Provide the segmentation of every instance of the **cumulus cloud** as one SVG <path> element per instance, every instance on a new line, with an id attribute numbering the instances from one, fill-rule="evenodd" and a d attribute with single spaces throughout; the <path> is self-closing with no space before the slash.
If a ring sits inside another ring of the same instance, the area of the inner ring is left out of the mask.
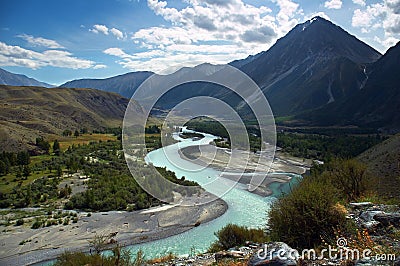
<path id="1" fill-rule="evenodd" d="M 329 9 L 340 9 L 342 6 L 342 1 L 340 0 L 329 0 L 331 1 L 326 1 L 324 4 L 325 7 Z"/>
<path id="2" fill-rule="evenodd" d="M 110 48 L 105 50 L 103 53 L 119 57 L 119 63 L 125 68 L 137 71 L 146 71 L 150 70 L 162 74 L 169 74 L 183 67 L 191 67 L 206 62 L 216 64 L 219 62 L 228 62 L 232 60 L 231 55 L 235 54 L 241 57 L 247 56 L 249 54 L 244 50 L 239 52 L 236 46 L 228 45 L 221 45 L 217 50 L 215 45 L 196 45 L 181 44 L 168 46 L 165 50 L 155 50 L 133 54 L 129 54 L 118 48 Z M 202 53 L 198 53 L 198 51 L 202 51 Z"/>
<path id="3" fill-rule="evenodd" d="M 124 33 L 118 29 L 116 28 L 109 28 L 105 25 L 96 24 L 92 27 L 94 28 L 89 29 L 90 32 L 97 33 L 95 34 L 101 33 L 105 35 L 109 35 L 110 33 L 118 39 L 123 39 L 124 37 Z"/>
<path id="4" fill-rule="evenodd" d="M 353 14 L 352 21 L 352 26 L 360 28 L 363 33 L 368 33 L 372 31 L 379 30 L 383 30 L 383 37 L 375 36 L 374 40 L 382 45 L 386 49 L 393 45 L 397 43 L 400 38 L 400 0 L 385 0 L 381 3 L 376 3 L 367 5 L 363 8 L 356 9 Z"/>
<path id="5" fill-rule="evenodd" d="M 63 49 L 64 47 L 57 42 L 56 41 L 40 37 L 34 37 L 30 35 L 24 34 L 23 34 L 16 36 L 23 39 L 33 46 L 40 46 L 53 49 Z"/>
<path id="6" fill-rule="evenodd" d="M 92 29 L 90 29 L 88 30 L 97 34 L 99 32 L 104 34 L 107 35 L 109 34 L 108 30 L 109 31 L 108 27 L 104 26 L 106 25 L 101 25 L 97 24 L 95 25 L 94 25 Z"/>
<path id="7" fill-rule="evenodd" d="M 186 6 L 179 9 L 170 7 L 167 1 L 153 0 L 147 0 L 148 7 L 157 15 L 163 18 L 168 26 L 159 26 L 140 29 L 130 36 L 135 45 L 149 51 L 141 53 L 130 54 L 116 47 L 107 49 L 103 53 L 119 58 L 116 62 L 132 70 L 147 69 L 158 71 L 166 66 L 184 64 L 190 66 L 198 63 L 207 62 L 216 64 L 229 62 L 234 59 L 241 58 L 266 50 L 280 37 L 287 33 L 293 26 L 299 22 L 295 17 L 303 14 L 300 5 L 290 0 L 273 0 L 272 2 L 277 5 L 280 11 L 276 18 L 272 13 L 271 7 L 265 6 L 256 6 L 245 3 L 241 0 L 184 0 Z"/>
<path id="8" fill-rule="evenodd" d="M 292 28 L 297 24 L 300 22 L 295 18 L 298 15 L 303 15 L 303 11 L 300 7 L 299 4 L 290 0 L 274 0 L 274 1 L 279 7 L 279 11 L 276 18 L 278 22 L 279 26 L 280 35 L 282 35 L 289 31 Z"/>
<path id="9" fill-rule="evenodd" d="M 47 50 L 43 52 L 38 52 L 20 47 L 20 46 L 7 45 L 6 43 L 0 42 L 0 66 L 20 66 L 29 68 L 36 69 L 47 66 L 51 66 L 55 67 L 77 69 L 85 69 L 90 68 L 96 66 L 95 62 L 88 60 L 78 58 L 74 57 L 71 53 L 67 51 L 55 50 Z"/>
<path id="10" fill-rule="evenodd" d="M 366 4 L 365 0 L 352 0 L 354 4 L 360 5 L 361 6 L 365 6 Z"/>
<path id="11" fill-rule="evenodd" d="M 124 38 L 124 34 L 119 30 L 115 28 L 111 28 L 113 29 L 110 29 L 110 32 L 118 39 L 122 39 Z"/>

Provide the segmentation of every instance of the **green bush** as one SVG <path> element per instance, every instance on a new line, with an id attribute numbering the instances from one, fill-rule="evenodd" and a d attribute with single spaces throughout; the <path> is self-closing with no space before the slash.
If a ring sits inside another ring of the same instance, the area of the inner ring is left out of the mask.
<path id="1" fill-rule="evenodd" d="M 234 224 L 229 224 L 214 234 L 218 237 L 217 241 L 213 243 L 209 249 L 210 252 L 214 252 L 231 248 L 237 246 L 244 245 L 246 241 L 248 241 L 260 243 L 264 242 L 268 240 L 265 233 L 262 229 L 251 229 L 243 226 L 239 226 Z"/>
<path id="2" fill-rule="evenodd" d="M 22 219 L 18 219 L 16 222 L 16 226 L 20 226 L 24 224 L 24 220 Z"/>
<path id="3" fill-rule="evenodd" d="M 39 220 L 34 220 L 36 221 L 32 224 L 31 228 L 33 229 L 37 229 L 41 227 L 42 226 L 42 222 Z"/>
<path id="4" fill-rule="evenodd" d="M 289 194 L 275 202 L 269 212 L 269 219 L 268 223 L 270 232 L 271 239 L 275 241 L 282 241 L 293 247 L 300 248 L 311 248 L 321 244 L 321 235 L 333 235 L 334 228 L 343 227 L 346 223 L 345 214 L 341 209 L 337 207 L 338 197 L 337 191 L 331 187 L 329 182 L 325 182 L 308 177 L 304 179 L 302 183 Z"/>
<path id="5" fill-rule="evenodd" d="M 359 162 L 354 159 L 346 160 L 338 159 L 331 162 L 328 167 L 330 169 L 325 173 L 329 178 L 332 185 L 338 189 L 341 193 L 343 198 L 347 201 L 353 201 L 357 199 L 365 193 L 367 189 L 368 185 L 368 181 L 366 171 L 366 166 Z"/>
<path id="6" fill-rule="evenodd" d="M 67 252 L 61 255 L 54 264 L 56 266 L 84 265 L 92 265 L 113 266 L 117 265 L 132 266 L 138 266 L 145 265 L 145 262 L 143 254 L 141 250 L 138 251 L 136 255 L 132 260 L 131 253 L 127 250 L 122 250 L 118 244 L 112 251 L 112 255 L 108 256 L 97 254 L 87 254 L 80 252 L 70 253 L 72 252 Z"/>

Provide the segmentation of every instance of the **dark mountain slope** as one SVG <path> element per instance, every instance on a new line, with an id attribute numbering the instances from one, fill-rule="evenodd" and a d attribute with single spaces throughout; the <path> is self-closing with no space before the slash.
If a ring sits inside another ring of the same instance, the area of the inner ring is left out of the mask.
<path id="1" fill-rule="evenodd" d="M 400 41 L 397 45 L 391 48 L 376 62 L 369 67 L 367 72 L 368 78 L 363 87 L 352 96 L 339 102 L 331 104 L 314 112 L 310 112 L 297 117 L 303 120 L 311 122 L 311 124 L 326 125 L 346 125 L 350 124 L 367 127 L 382 128 L 396 131 L 400 131 Z"/>
<path id="2" fill-rule="evenodd" d="M 365 65 L 379 59 L 380 53 L 332 23 L 320 17 L 316 17 L 306 22 L 298 25 L 285 36 L 277 41 L 269 50 L 254 58 L 248 63 L 243 65 L 239 68 L 253 78 L 262 89 L 269 100 L 275 115 L 289 115 L 320 107 L 330 102 L 339 100 L 353 94 L 362 84 L 366 78 L 364 71 Z M 240 62 L 234 62 L 234 65 L 241 65 Z"/>

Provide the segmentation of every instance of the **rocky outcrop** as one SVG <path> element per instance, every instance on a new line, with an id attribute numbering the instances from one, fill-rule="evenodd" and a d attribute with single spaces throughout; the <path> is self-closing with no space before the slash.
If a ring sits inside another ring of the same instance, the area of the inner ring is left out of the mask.
<path id="1" fill-rule="evenodd" d="M 282 266 L 297 265 L 296 259 L 297 260 L 299 256 L 298 251 L 292 248 L 285 243 L 281 242 L 274 242 L 270 243 L 263 244 L 263 247 L 250 257 L 247 265 L 252 266 Z"/>
<path id="2" fill-rule="evenodd" d="M 359 203 L 350 203 L 349 217 L 355 221 L 357 225 L 363 228 L 368 229 L 370 233 L 372 233 L 380 229 L 384 229 L 387 227 L 392 226 L 400 229 L 400 208 L 395 205 L 387 205 L 379 204 L 375 205 L 370 202 L 361 202 Z"/>

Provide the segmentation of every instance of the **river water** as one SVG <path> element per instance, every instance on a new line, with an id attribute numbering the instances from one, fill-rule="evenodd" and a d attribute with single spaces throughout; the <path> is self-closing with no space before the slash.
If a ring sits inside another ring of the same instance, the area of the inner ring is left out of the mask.
<path id="1" fill-rule="evenodd" d="M 273 201 L 283 192 L 287 192 L 291 186 L 295 185 L 298 181 L 297 175 L 293 175 L 291 182 L 282 184 L 276 183 L 272 183 L 270 187 L 273 191 L 273 196 L 267 197 L 262 197 L 246 191 L 244 186 L 239 184 L 221 198 L 228 204 L 228 210 L 221 217 L 180 234 L 163 239 L 142 244 L 134 245 L 127 248 L 134 254 L 141 248 L 147 259 L 163 256 L 171 252 L 176 255 L 181 256 L 190 255 L 194 250 L 196 253 L 205 252 L 212 242 L 216 240 L 214 233 L 229 223 L 233 223 L 254 228 L 266 227 L 267 213 Z M 176 134 L 173 137 L 181 142 L 150 152 L 145 159 L 157 167 L 165 167 L 169 170 L 175 172 L 177 177 L 185 176 L 187 180 L 192 180 L 197 182 L 208 191 L 212 192 L 212 186 L 207 186 L 211 180 L 217 178 L 221 173 L 211 168 L 205 168 L 200 171 L 188 171 L 176 166 L 177 162 L 180 166 L 184 165 L 186 169 L 197 169 L 200 167 L 179 157 L 178 150 L 184 147 L 202 144 L 207 144 L 215 138 L 215 136 L 202 133 L 205 137 L 200 140 L 182 139 Z"/>

